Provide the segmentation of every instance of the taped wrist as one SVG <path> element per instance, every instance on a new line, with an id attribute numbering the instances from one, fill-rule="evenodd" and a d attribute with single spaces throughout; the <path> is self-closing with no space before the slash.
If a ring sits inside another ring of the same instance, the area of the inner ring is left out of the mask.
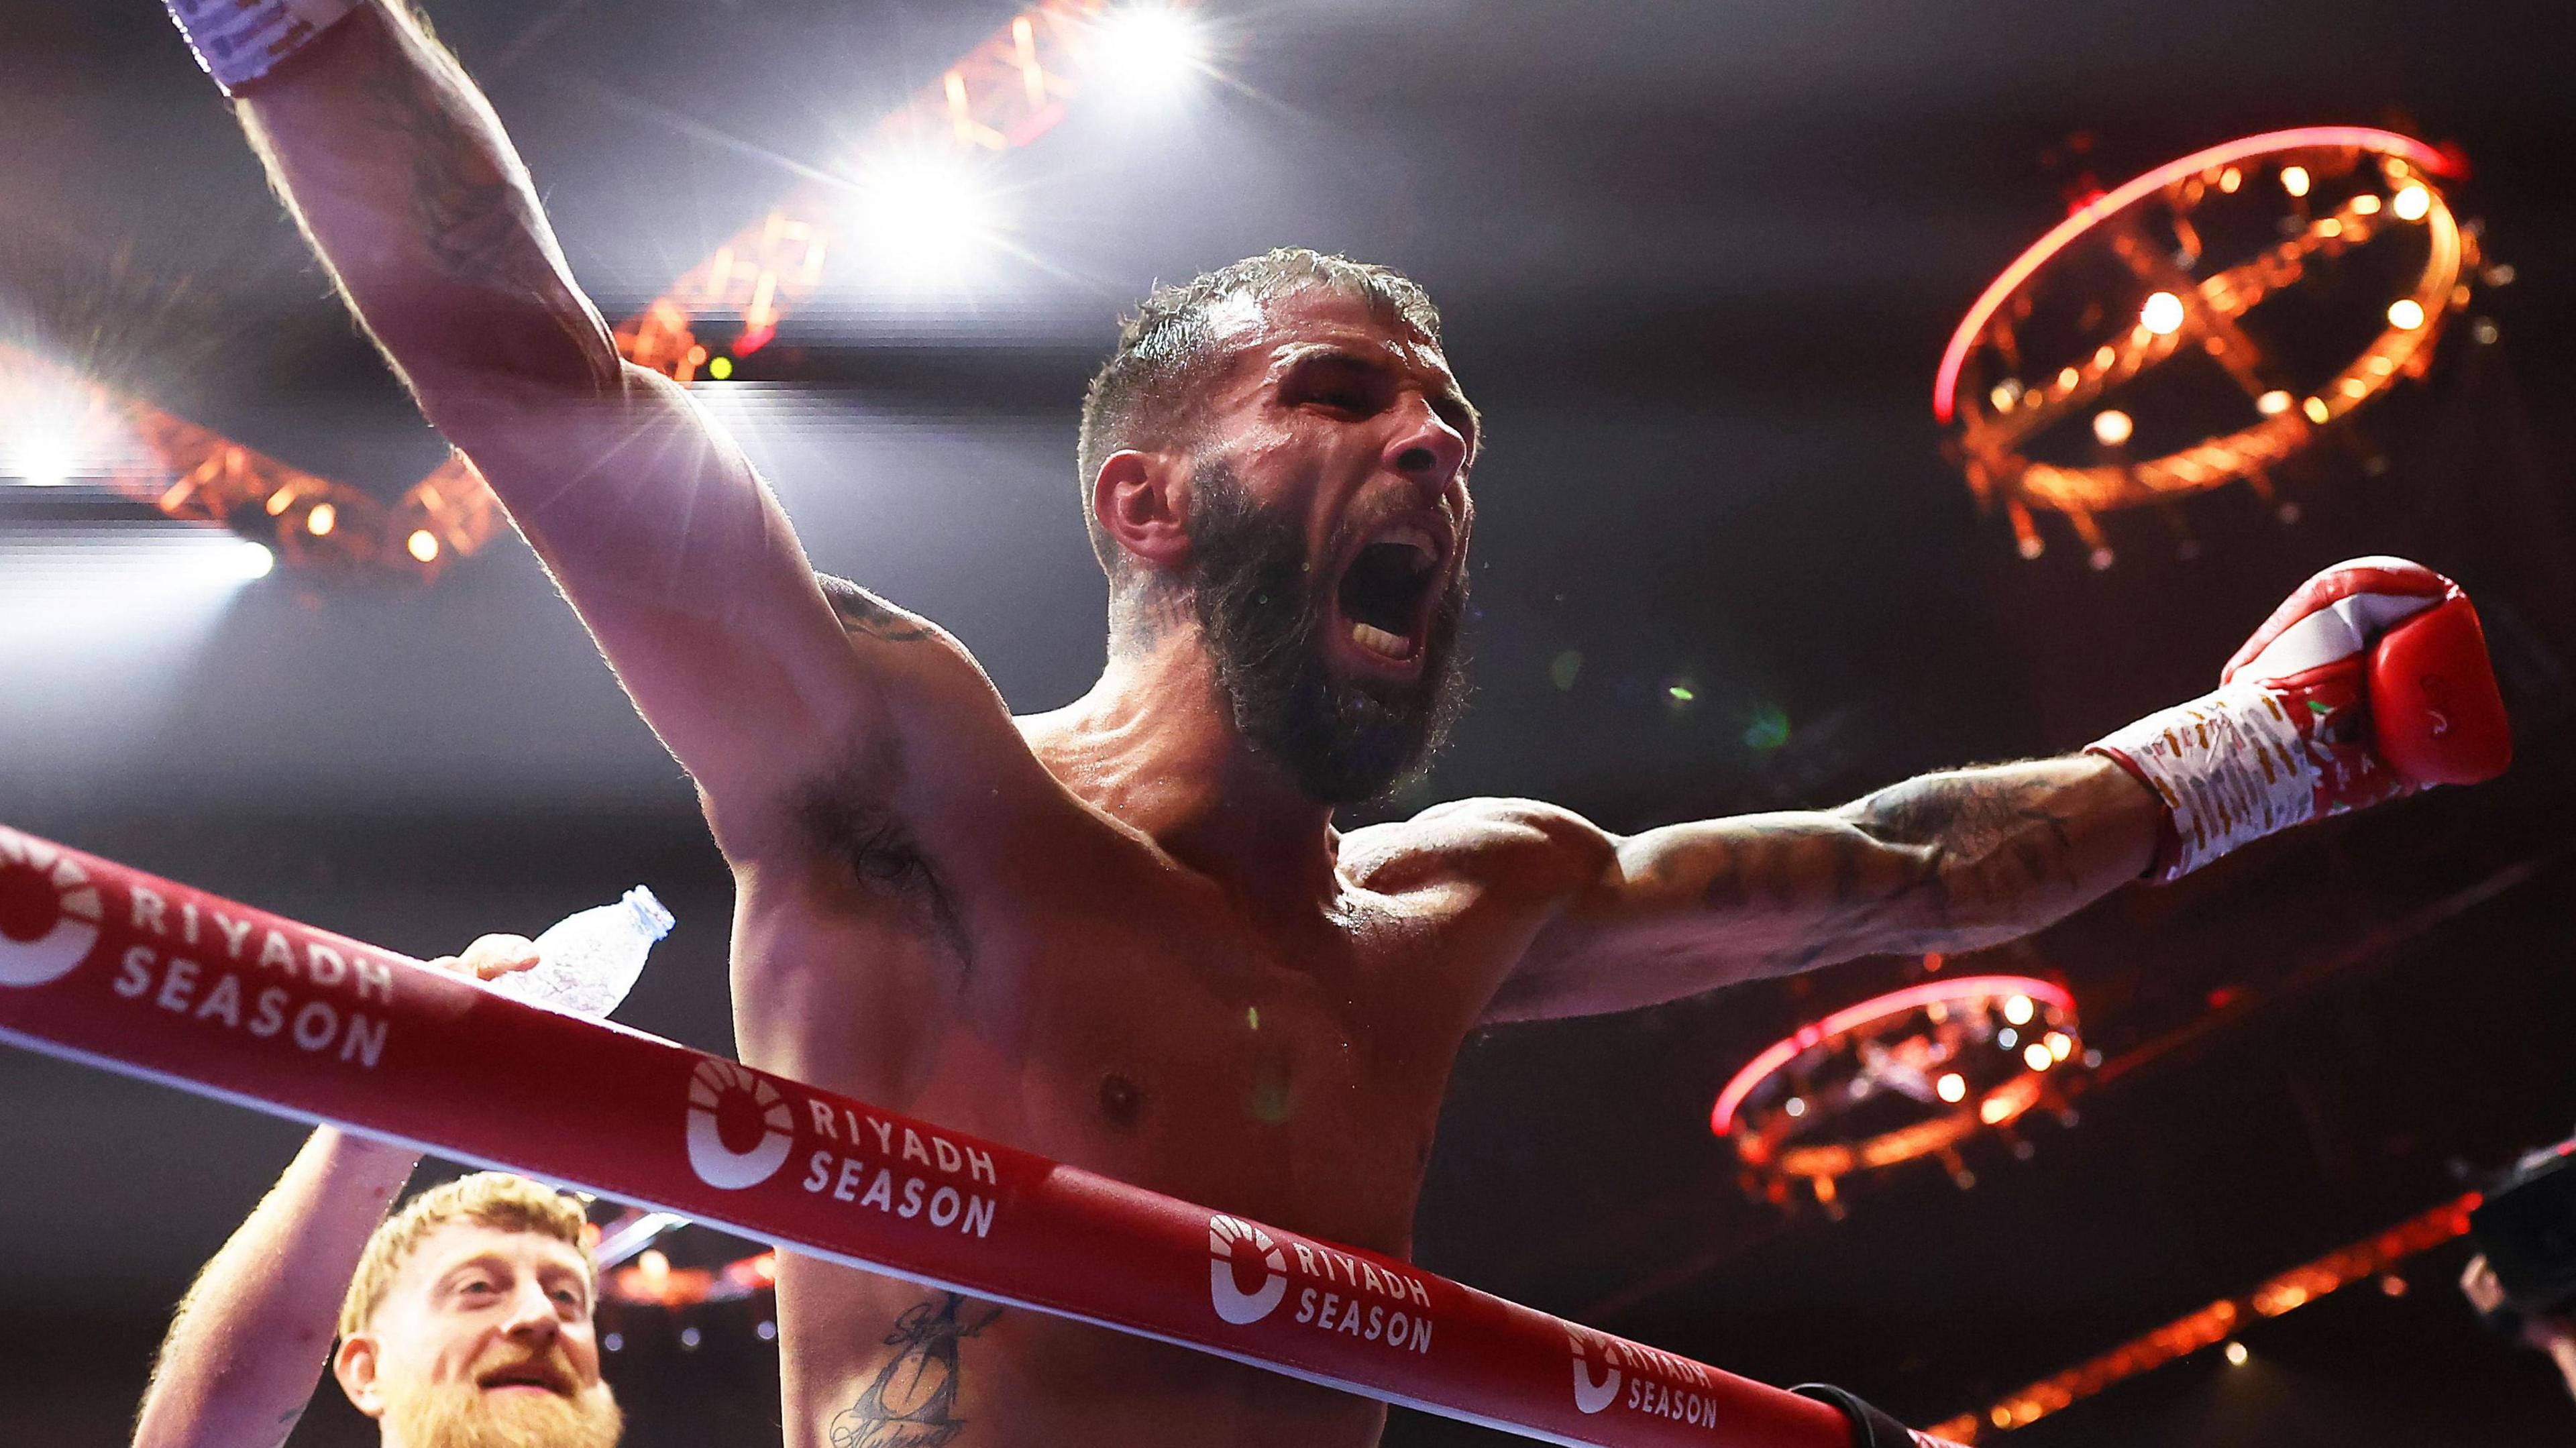
<path id="1" fill-rule="evenodd" d="M 241 86 L 262 77 L 355 9 L 360 0 L 163 0 L 166 8 L 203 68 L 229 97 Z"/>
<path id="2" fill-rule="evenodd" d="M 2316 812 L 2317 771 L 2307 756 L 2302 731 L 2277 693 L 2254 683 L 2239 683 L 2141 719 L 2087 746 L 2125 767 L 2160 797 L 2168 818 L 2150 874 L 2160 880 L 2174 880 L 2251 841 L 2312 819 Z"/>

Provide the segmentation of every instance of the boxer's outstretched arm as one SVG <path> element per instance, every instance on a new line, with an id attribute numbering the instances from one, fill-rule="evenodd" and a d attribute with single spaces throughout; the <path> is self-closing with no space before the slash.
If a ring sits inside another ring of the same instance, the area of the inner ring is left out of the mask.
<path id="1" fill-rule="evenodd" d="M 946 749 L 959 750 L 957 704 L 1007 721 L 981 675 L 945 637 L 887 609 L 845 635 L 780 507 L 737 449 L 667 378 L 623 363 L 602 319 L 573 283 L 528 176 L 487 102 L 445 52 L 392 0 L 375 0 L 240 93 L 242 117 L 275 182 L 360 319 L 413 391 L 430 421 L 475 463 L 581 615 L 643 713 L 698 781 L 729 851 L 728 815 L 773 808 L 793 786 L 830 768 L 892 716 L 888 695 L 916 684 L 947 719 Z"/>
<path id="2" fill-rule="evenodd" d="M 1554 852 L 1582 863 L 1562 906 L 1492 997 L 1487 1016 L 1499 1020 L 1583 1015 L 1653 1004 L 1754 977 L 1799 971 L 1864 955 L 1977 948 L 2037 930 L 2142 874 L 2154 847 L 2161 810 L 2150 792 L 2108 759 L 2084 756 L 1931 774 L 1892 786 L 1836 811 L 1769 814 L 1676 825 L 1621 839 L 1559 812 L 1519 823 Z"/>

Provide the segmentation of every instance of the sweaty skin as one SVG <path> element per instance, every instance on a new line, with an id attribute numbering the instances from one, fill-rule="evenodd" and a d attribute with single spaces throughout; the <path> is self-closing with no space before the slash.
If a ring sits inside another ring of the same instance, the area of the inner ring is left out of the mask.
<path id="1" fill-rule="evenodd" d="M 1455 1048 L 1479 1024 L 1614 1011 L 1873 952 L 1969 948 L 2035 929 L 2137 875 L 2148 861 L 2157 807 L 2119 768 L 2094 758 L 2047 761 L 1914 779 L 1838 811 L 1699 822 L 1621 838 L 1541 802 L 1475 799 L 1352 833 L 1235 731 L 1187 593 L 1193 482 L 1218 464 L 1264 509 L 1296 521 L 1322 571 L 1349 563 L 1340 541 L 1402 525 L 1430 534 L 1451 577 L 1466 564 L 1475 419 L 1433 343 L 1324 290 L 1223 309 L 1224 360 L 1191 449 L 1119 451 L 1092 481 L 1093 512 L 1137 578 L 1114 598 L 1111 660 L 1095 688 L 1064 710 L 1016 720 L 961 646 L 927 622 L 859 592 L 828 600 L 781 510 L 736 450 L 667 380 L 627 365 L 569 274 L 499 124 L 459 69 L 403 19 L 369 8 L 245 95 L 252 139 L 344 293 L 439 428 L 473 460 L 555 576 L 645 717 L 691 773 L 738 887 L 731 983 L 745 1062 L 1214 1207 L 1401 1257 Z M 1385 1416 L 1377 1404 L 1189 1352 L 794 1258 L 779 1278 L 787 1443 L 844 1448 L 1225 1444 L 1318 1448 L 1373 1443 Z M 1322 645 L 1336 677 L 1402 692 L 1422 663 L 1362 647 L 1338 619 Z"/>

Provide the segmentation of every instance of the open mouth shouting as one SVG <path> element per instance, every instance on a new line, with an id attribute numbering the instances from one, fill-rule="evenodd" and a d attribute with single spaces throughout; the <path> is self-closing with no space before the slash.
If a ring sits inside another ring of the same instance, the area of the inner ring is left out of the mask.
<path id="1" fill-rule="evenodd" d="M 507 1365 L 489 1370 L 475 1377 L 476 1386 L 486 1394 L 511 1394 L 538 1392 L 565 1397 L 573 1396 L 574 1386 L 569 1377 L 553 1364 L 532 1360 Z"/>
<path id="2" fill-rule="evenodd" d="M 1347 640 L 1360 659 L 1390 673 L 1410 673 L 1418 669 L 1430 627 L 1431 615 L 1450 550 L 1444 534 L 1418 522 L 1400 521 L 1381 526 L 1351 552 L 1334 593 L 1336 634 Z"/>

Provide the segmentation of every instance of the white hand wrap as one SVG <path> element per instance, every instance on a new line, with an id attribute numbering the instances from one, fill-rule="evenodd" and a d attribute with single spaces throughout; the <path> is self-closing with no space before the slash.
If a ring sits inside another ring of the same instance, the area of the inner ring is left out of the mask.
<path id="1" fill-rule="evenodd" d="M 2253 840 L 2310 820 L 2316 813 L 2318 772 L 2308 759 L 2301 731 L 2275 692 L 2249 681 L 2228 685 L 2202 698 L 2152 714 L 2095 742 L 2088 751 L 2115 754 L 2155 789 L 2168 807 L 2180 850 L 2161 878 L 2176 879 Z"/>
<path id="2" fill-rule="evenodd" d="M 265 74 L 353 10 L 361 0 L 164 0 L 165 6 L 204 69 L 228 95 Z"/>

